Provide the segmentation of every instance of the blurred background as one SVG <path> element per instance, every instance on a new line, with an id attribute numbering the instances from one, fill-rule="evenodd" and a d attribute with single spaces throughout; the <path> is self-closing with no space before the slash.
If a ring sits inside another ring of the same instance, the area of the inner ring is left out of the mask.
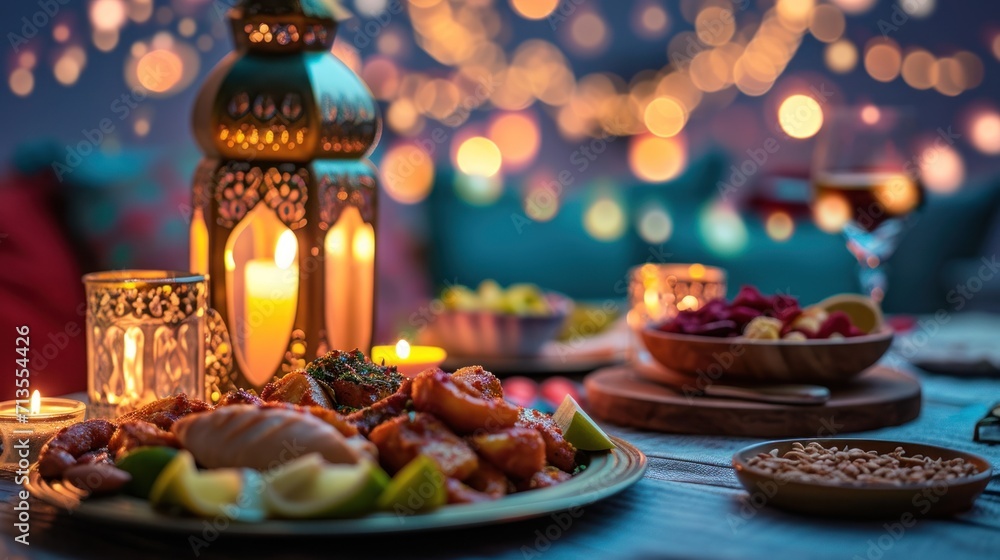
<path id="1" fill-rule="evenodd" d="M 726 267 L 732 292 L 746 282 L 813 302 L 835 292 L 859 291 L 855 262 L 839 233 L 821 228 L 810 209 L 810 164 L 825 117 L 837 106 L 910 107 L 918 125 L 905 146 L 927 189 L 925 201 L 889 264 L 888 312 L 1000 308 L 1000 288 L 987 282 L 961 302 L 948 296 L 1000 250 L 1000 4 L 969 0 L 634 0 L 344 0 L 353 17 L 341 23 L 333 53 L 366 81 L 383 110 L 384 130 L 372 158 L 383 174 L 377 257 L 380 272 L 378 342 L 416 327 L 413 312 L 447 283 L 473 285 L 489 277 L 503 284 L 526 281 L 582 299 L 622 298 L 627 268 L 643 262 L 699 262 Z M 200 155 L 190 132 L 192 102 L 204 76 L 233 46 L 225 13 L 235 0 L 31 0 L 5 3 L 1 9 L 8 45 L 2 59 L 5 85 L 0 92 L 8 133 L 0 137 L 0 291 L 5 325 L 32 321 L 59 346 L 62 334 L 82 321 L 80 273 L 125 267 L 187 269 L 191 179 Z M 58 360 L 75 369 L 85 362 L 70 333 Z M 153 83 L 142 83 L 149 64 L 166 73 Z"/>

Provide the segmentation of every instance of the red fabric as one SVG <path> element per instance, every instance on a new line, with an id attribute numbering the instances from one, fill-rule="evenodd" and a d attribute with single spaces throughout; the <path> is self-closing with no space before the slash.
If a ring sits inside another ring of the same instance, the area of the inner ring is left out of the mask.
<path id="1" fill-rule="evenodd" d="M 0 181 L 0 347 L 0 355 L 7 356 L 0 392 L 0 398 L 6 400 L 15 397 L 14 361 L 22 357 L 17 352 L 17 328 L 26 324 L 30 330 L 28 337 L 28 353 L 31 391 L 37 389 L 46 397 L 86 390 L 86 345 L 84 293 L 79 262 L 59 222 L 54 202 L 59 187 L 48 174 L 32 178 L 16 177 Z"/>

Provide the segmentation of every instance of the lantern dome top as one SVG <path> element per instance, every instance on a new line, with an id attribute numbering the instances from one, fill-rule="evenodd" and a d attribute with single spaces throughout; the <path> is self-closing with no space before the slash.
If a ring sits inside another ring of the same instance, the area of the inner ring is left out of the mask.
<path id="1" fill-rule="evenodd" d="M 337 0 L 243 0 L 229 12 L 236 48 L 263 52 L 274 51 L 283 52 L 301 50 L 322 50 L 331 48 L 338 22 L 352 16 Z"/>

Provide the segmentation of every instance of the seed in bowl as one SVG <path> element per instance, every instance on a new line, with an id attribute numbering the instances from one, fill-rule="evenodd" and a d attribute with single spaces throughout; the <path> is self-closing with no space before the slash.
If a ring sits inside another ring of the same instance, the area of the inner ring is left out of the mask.
<path id="1" fill-rule="evenodd" d="M 778 450 L 774 449 L 769 453 L 761 453 L 747 461 L 748 467 L 789 481 L 804 482 L 828 482 L 858 484 L 881 484 L 897 486 L 943 481 L 973 476 L 979 472 L 975 465 L 961 458 L 947 459 L 939 458 L 935 459 L 919 454 L 907 457 L 903 447 L 896 447 L 892 453 L 881 453 L 848 447 L 841 448 L 835 447 L 826 448 L 816 442 L 805 443 L 793 442 L 791 450 L 779 456 Z"/>

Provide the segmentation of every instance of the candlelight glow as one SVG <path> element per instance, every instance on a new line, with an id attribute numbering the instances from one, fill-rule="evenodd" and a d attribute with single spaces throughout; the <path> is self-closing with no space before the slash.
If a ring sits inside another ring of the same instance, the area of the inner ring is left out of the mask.
<path id="1" fill-rule="evenodd" d="M 36 415 L 40 413 L 40 402 L 41 398 L 39 390 L 34 390 L 30 398 L 29 413 L 31 415 Z"/>
<path id="2" fill-rule="evenodd" d="M 410 356 L 410 345 L 406 340 L 400 339 L 395 346 L 396 354 L 398 357 L 405 360 Z"/>
<path id="3" fill-rule="evenodd" d="M 294 263 L 297 252 L 297 241 L 294 233 L 290 230 L 285 230 L 279 237 L 275 247 L 275 253 L 274 260 L 276 265 L 281 269 L 288 269 Z"/>

